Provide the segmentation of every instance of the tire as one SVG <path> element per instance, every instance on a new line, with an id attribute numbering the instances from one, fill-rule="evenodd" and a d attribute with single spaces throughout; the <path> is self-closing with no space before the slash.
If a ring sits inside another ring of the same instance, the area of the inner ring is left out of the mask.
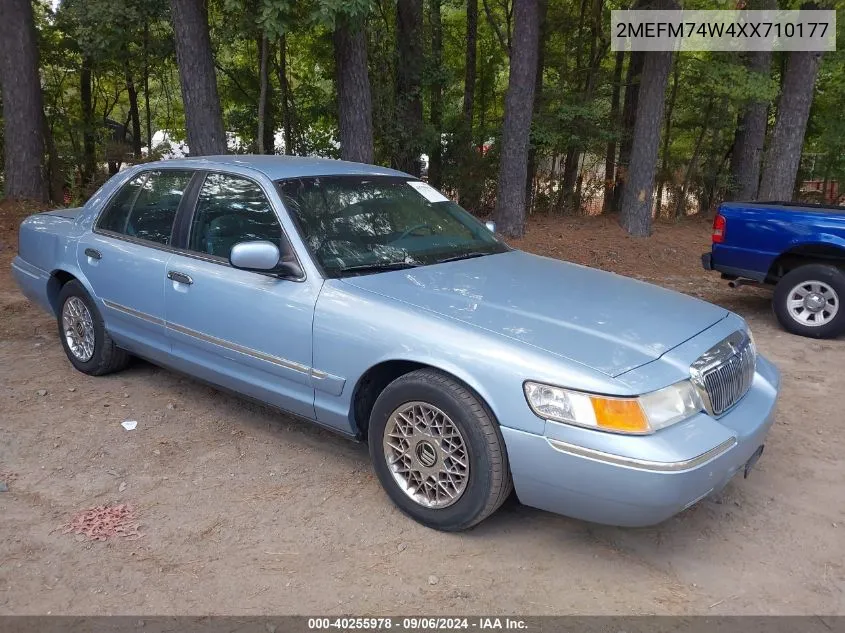
<path id="1" fill-rule="evenodd" d="M 493 414 L 482 400 L 465 386 L 442 372 L 432 369 L 421 369 L 407 374 L 390 383 L 377 398 L 371 415 L 368 434 L 370 453 L 377 476 L 389 497 L 402 512 L 425 526 L 442 531 L 458 531 L 470 528 L 494 512 L 506 499 L 513 488 L 504 442 Z M 412 475 L 417 483 L 423 478 L 431 485 L 434 477 L 450 479 L 443 486 L 428 490 L 428 504 L 417 500 L 427 495 L 421 486 L 407 485 Z M 424 469 L 427 460 L 433 470 L 394 472 L 399 467 L 388 464 L 388 457 L 396 464 L 412 464 Z M 404 411 L 405 420 L 415 419 L 420 424 L 406 424 L 395 413 Z M 411 436 L 398 432 L 399 427 L 414 429 Z M 428 429 L 433 435 L 420 434 L 420 428 Z M 459 466 L 462 461 L 468 465 L 468 471 Z M 417 498 L 405 489 L 417 490 Z M 394 434 L 386 436 L 385 432 L 389 427 Z M 448 469 L 452 476 L 446 474 L 443 469 Z M 454 475 L 461 470 L 465 475 Z"/>
<path id="2" fill-rule="evenodd" d="M 841 305 L 845 297 L 845 273 L 837 267 L 824 264 L 808 264 L 792 270 L 781 278 L 775 288 L 773 299 L 773 309 L 778 320 L 784 329 L 794 334 L 814 338 L 833 338 L 845 331 L 845 306 Z"/>
<path id="3" fill-rule="evenodd" d="M 82 284 L 74 279 L 64 285 L 59 294 L 59 308 L 57 318 L 59 337 L 65 352 L 72 365 L 78 370 L 86 374 L 98 376 L 115 372 L 124 368 L 130 360 L 130 354 L 116 346 L 106 330 L 100 312 Z M 65 316 L 69 317 L 73 323 L 81 325 L 82 330 L 77 330 L 77 338 L 84 338 L 80 331 L 87 331 L 88 319 L 92 330 L 93 348 L 87 338 L 83 344 L 73 349 L 67 335 L 65 324 Z"/>

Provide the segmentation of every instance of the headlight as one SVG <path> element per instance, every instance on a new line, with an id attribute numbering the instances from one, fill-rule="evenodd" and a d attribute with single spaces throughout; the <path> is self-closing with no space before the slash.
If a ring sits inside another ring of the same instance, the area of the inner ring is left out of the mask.
<path id="1" fill-rule="evenodd" d="M 702 410 L 703 406 L 696 390 L 690 381 L 683 381 L 638 397 L 622 398 L 606 397 L 533 382 L 524 382 L 524 392 L 529 405 L 536 415 L 545 419 L 607 431 L 630 434 L 648 434 L 687 418 Z"/>

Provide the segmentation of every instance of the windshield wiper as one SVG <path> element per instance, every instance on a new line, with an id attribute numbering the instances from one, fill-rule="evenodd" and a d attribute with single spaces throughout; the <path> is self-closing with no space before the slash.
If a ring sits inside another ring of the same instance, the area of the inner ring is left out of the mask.
<path id="1" fill-rule="evenodd" d="M 437 263 L 443 263 L 467 259 L 475 258 L 485 256 L 491 254 L 487 252 L 474 251 L 463 253 L 463 254 L 452 256 L 442 259 L 438 260 Z"/>
<path id="2" fill-rule="evenodd" d="M 375 272 L 389 270 L 396 270 L 417 267 L 418 264 L 406 261 L 387 261 L 383 262 L 379 262 L 343 267 L 338 270 L 339 273 L 358 272 Z"/>

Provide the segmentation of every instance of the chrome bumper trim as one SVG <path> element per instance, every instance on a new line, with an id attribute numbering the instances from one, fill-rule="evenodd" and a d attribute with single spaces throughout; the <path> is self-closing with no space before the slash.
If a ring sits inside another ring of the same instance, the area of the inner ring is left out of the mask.
<path id="1" fill-rule="evenodd" d="M 692 469 L 702 465 L 714 459 L 734 447 L 737 443 L 736 437 L 732 437 L 719 445 L 697 456 L 687 460 L 672 462 L 664 462 L 645 460 L 621 456 L 579 446 L 555 439 L 545 438 L 550 446 L 558 451 L 572 455 L 582 457 L 615 465 L 641 470 L 657 472 L 678 472 Z"/>

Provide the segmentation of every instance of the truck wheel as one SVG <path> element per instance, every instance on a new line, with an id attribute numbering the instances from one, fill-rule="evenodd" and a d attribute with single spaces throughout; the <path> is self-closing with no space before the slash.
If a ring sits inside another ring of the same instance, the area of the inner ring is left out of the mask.
<path id="1" fill-rule="evenodd" d="M 128 364 L 129 354 L 115 345 L 105 328 L 103 320 L 93 301 L 81 283 L 73 279 L 65 284 L 60 291 L 58 303 L 60 307 L 57 320 L 60 339 L 66 355 L 76 369 L 87 374 L 97 376 L 118 371 Z"/>
<path id="2" fill-rule="evenodd" d="M 773 300 L 773 307 L 775 314 L 783 328 L 792 333 L 803 336 L 815 338 L 832 338 L 845 331 L 845 308 L 840 304 L 845 296 L 845 274 L 838 267 L 822 264 L 808 264 L 792 270 L 781 278 L 775 289 Z"/>

